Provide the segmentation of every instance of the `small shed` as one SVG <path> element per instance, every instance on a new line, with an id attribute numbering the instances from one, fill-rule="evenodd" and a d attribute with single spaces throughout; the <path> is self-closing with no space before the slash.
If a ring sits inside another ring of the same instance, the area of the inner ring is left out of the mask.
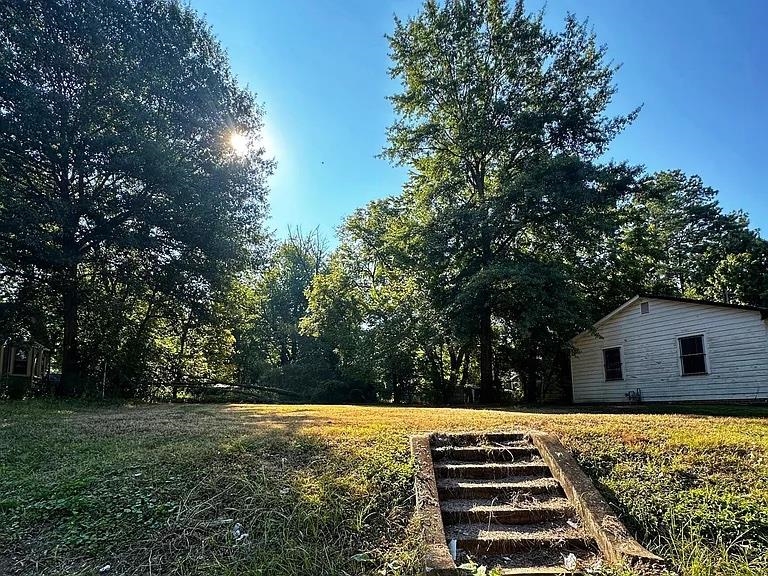
<path id="1" fill-rule="evenodd" d="M 0 347 L 0 396 L 6 395 L 12 398 L 22 398 L 27 391 L 38 388 L 41 381 L 48 376 L 50 369 L 50 351 L 39 343 L 33 342 L 15 342 L 9 339 L 4 341 Z"/>
<path id="2" fill-rule="evenodd" d="M 711 401 L 768 401 L 768 309 L 742 305 L 664 296 L 637 295 L 598 321 L 591 330 L 586 331 L 571 340 L 575 352 L 571 359 L 571 372 L 574 403 L 591 403 Z"/>

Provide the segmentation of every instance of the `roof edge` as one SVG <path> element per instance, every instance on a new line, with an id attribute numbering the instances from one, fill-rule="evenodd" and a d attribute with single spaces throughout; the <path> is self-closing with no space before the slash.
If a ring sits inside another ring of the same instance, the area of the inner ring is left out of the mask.
<path id="1" fill-rule="evenodd" d="M 662 295 L 647 293 L 640 293 L 638 296 L 642 298 L 665 300 L 696 304 L 722 307 L 747 310 L 762 312 L 761 313 L 764 319 L 768 314 L 768 308 L 750 305 L 730 303 L 721 302 L 712 300 L 700 299 L 695 299 L 682 297 Z"/>
<path id="2" fill-rule="evenodd" d="M 586 334 L 590 333 L 592 329 L 596 328 L 635 302 L 640 299 L 651 299 L 664 300 L 703 305 L 722 307 L 760 312 L 762 321 L 768 319 L 768 308 L 748 305 L 728 303 L 706 300 L 700 300 L 681 297 L 651 294 L 649 293 L 639 293 L 634 296 L 621 305 L 598 320 L 588 329 L 571 338 L 572 341 Z"/>
<path id="3" fill-rule="evenodd" d="M 573 340 L 591 332 L 591 328 L 595 328 L 603 323 L 626 308 L 639 299 L 644 296 L 637 294 L 609 313 L 593 323 L 591 327 L 575 336 L 570 340 Z"/>

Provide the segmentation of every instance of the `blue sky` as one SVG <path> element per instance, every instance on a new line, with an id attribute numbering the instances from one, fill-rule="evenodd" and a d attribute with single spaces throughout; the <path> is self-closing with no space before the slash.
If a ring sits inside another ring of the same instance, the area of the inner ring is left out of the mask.
<path id="1" fill-rule="evenodd" d="M 233 69 L 241 81 L 256 93 L 266 109 L 266 145 L 279 164 L 270 182 L 271 226 L 282 237 L 290 224 L 307 230 L 317 227 L 330 239 L 345 216 L 372 199 L 398 193 L 406 173 L 375 157 L 385 144 L 385 131 L 393 116 L 387 97 L 398 87 L 389 77 L 386 34 L 392 31 L 394 13 L 403 18 L 415 13 L 422 2 L 415 0 L 190 0 L 190 4 L 205 16 L 230 55 Z M 768 38 L 763 27 L 768 18 L 768 2 L 761 0 L 726 2 L 719 0 L 548 0 L 546 17 L 549 27 L 559 29 L 568 10 L 589 21 L 613 61 L 624 64 L 616 77 L 619 92 L 613 103 L 614 112 L 625 112 L 641 104 L 645 105 L 637 121 L 616 139 L 607 157 L 645 165 L 649 171 L 678 168 L 701 176 L 706 184 L 720 190 L 720 203 L 728 210 L 742 209 L 749 213 L 752 224 L 768 236 L 768 207 L 764 167 L 768 159 Z M 528 1 L 530 10 L 541 8 L 542 1 Z"/>

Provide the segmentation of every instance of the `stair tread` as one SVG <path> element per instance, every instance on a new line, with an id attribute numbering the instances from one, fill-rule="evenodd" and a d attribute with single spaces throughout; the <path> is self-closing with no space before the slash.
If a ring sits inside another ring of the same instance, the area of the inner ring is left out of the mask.
<path id="1" fill-rule="evenodd" d="M 563 497 L 545 497 L 543 498 L 527 498 L 510 501 L 500 501 L 497 499 L 455 499 L 445 500 L 441 502 L 440 506 L 442 511 L 472 511 L 485 512 L 500 511 L 545 509 L 558 510 L 573 510 L 567 498 Z"/>
<path id="2" fill-rule="evenodd" d="M 433 460 L 440 461 L 451 459 L 457 461 L 486 462 L 484 461 L 499 462 L 528 461 L 540 458 L 538 450 L 531 446 L 501 447 L 486 446 L 482 447 L 458 447 L 447 446 L 432 449 Z"/>
<path id="3" fill-rule="evenodd" d="M 525 444 L 508 446 L 490 445 L 466 446 L 442 446 L 432 448 L 433 454 L 453 453 L 457 454 L 468 453 L 482 453 L 489 454 L 510 452 L 513 453 L 537 453 L 538 451 L 533 445 Z"/>
<path id="4" fill-rule="evenodd" d="M 477 565 L 485 566 L 489 569 L 501 568 L 501 574 L 507 576 L 515 574 L 574 574 L 565 567 L 567 556 L 572 553 L 576 558 L 576 570 L 594 568 L 600 564 L 600 556 L 595 547 L 566 547 L 561 549 L 549 548 L 540 548 L 514 554 L 472 557 L 472 559 Z M 464 560 L 463 555 L 459 562 Z"/>
<path id="5" fill-rule="evenodd" d="M 492 471 L 496 474 L 500 472 L 506 472 L 510 475 L 520 475 L 521 473 L 529 476 L 536 475 L 542 477 L 546 477 L 550 474 L 549 469 L 542 460 L 537 460 L 518 462 L 471 462 L 450 460 L 446 461 L 435 462 L 434 467 L 436 471 L 480 471 L 484 470 L 488 471 Z"/>
<path id="6" fill-rule="evenodd" d="M 529 441 L 529 433 L 525 431 L 480 431 L 478 432 L 464 432 L 438 433 L 433 435 L 433 440 L 440 441 L 470 441 L 475 443 L 479 440 L 498 441 Z"/>
<path id="7" fill-rule="evenodd" d="M 530 438 L 526 433 L 520 432 L 513 432 L 511 433 L 464 433 L 445 435 L 433 435 L 431 441 L 432 447 L 447 446 L 464 446 L 487 445 L 530 445 Z"/>
<path id="8" fill-rule="evenodd" d="M 496 574 L 499 576 L 583 576 L 585 573 L 579 569 L 574 570 L 570 570 L 562 566 L 524 566 L 526 567 L 502 568 L 497 568 Z"/>
<path id="9" fill-rule="evenodd" d="M 544 522 L 539 523 L 516 525 L 505 525 L 493 523 L 452 524 L 445 527 L 446 540 L 494 540 L 498 541 L 509 540 L 519 540 L 550 541 L 555 544 L 568 540 L 577 540 L 592 541 L 591 537 L 587 535 L 581 527 L 575 528 L 565 523 L 559 522 Z"/>
<path id="10" fill-rule="evenodd" d="M 543 461 L 523 462 L 500 462 L 482 463 L 460 462 L 451 461 L 434 463 L 434 470 L 437 477 L 442 478 L 450 477 L 457 478 L 493 479 L 504 478 L 511 476 L 528 476 L 537 475 L 541 477 L 550 477 L 551 473 L 548 467 Z"/>
<path id="11" fill-rule="evenodd" d="M 526 489 L 547 488 L 556 489 L 560 487 L 559 481 L 551 477 L 543 477 L 539 475 L 521 476 L 505 478 L 499 478 L 495 480 L 484 479 L 460 478 L 443 478 L 437 479 L 437 485 L 438 489 L 449 488 L 498 488 L 499 490 L 518 491 L 525 491 Z"/>
<path id="12" fill-rule="evenodd" d="M 463 468 L 467 469 L 482 468 L 496 468 L 500 469 L 513 468 L 523 468 L 527 467 L 538 468 L 545 466 L 544 461 L 539 459 L 535 461 L 515 462 L 471 462 L 455 460 L 436 462 L 434 465 L 435 468 Z"/>

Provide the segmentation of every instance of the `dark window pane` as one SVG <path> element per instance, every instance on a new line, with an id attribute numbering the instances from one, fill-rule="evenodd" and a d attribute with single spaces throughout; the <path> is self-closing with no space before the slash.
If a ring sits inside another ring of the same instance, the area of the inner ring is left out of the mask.
<path id="1" fill-rule="evenodd" d="M 644 302 L 642 303 L 641 304 L 641 314 L 648 314 L 649 312 L 649 304 L 648 302 Z"/>
<path id="2" fill-rule="evenodd" d="M 690 337 L 680 338 L 679 341 L 682 369 L 683 375 L 702 374 L 706 374 L 706 363 L 703 342 L 703 336 L 698 335 Z"/>
<path id="3" fill-rule="evenodd" d="M 26 351 L 22 349 L 16 349 L 14 356 L 13 365 L 13 369 L 12 373 L 15 374 L 26 375 L 27 369 L 28 356 Z"/>
<path id="4" fill-rule="evenodd" d="M 681 355 L 684 356 L 692 354 L 704 354 L 703 343 L 703 338 L 700 336 L 694 336 L 692 337 L 680 338 L 680 343 Z"/>
<path id="5" fill-rule="evenodd" d="M 683 375 L 694 374 L 701 374 L 706 373 L 706 367 L 704 354 L 700 355 L 683 356 Z"/>
<path id="6" fill-rule="evenodd" d="M 620 348 L 611 348 L 603 350 L 604 358 L 605 376 L 606 380 L 619 380 L 623 379 Z"/>
<path id="7" fill-rule="evenodd" d="M 604 350 L 604 356 L 606 363 L 616 363 L 620 362 L 620 348 L 612 348 Z"/>
<path id="8" fill-rule="evenodd" d="M 623 380 L 621 368 L 616 369 L 606 369 L 606 380 L 612 381 L 613 380 Z"/>

